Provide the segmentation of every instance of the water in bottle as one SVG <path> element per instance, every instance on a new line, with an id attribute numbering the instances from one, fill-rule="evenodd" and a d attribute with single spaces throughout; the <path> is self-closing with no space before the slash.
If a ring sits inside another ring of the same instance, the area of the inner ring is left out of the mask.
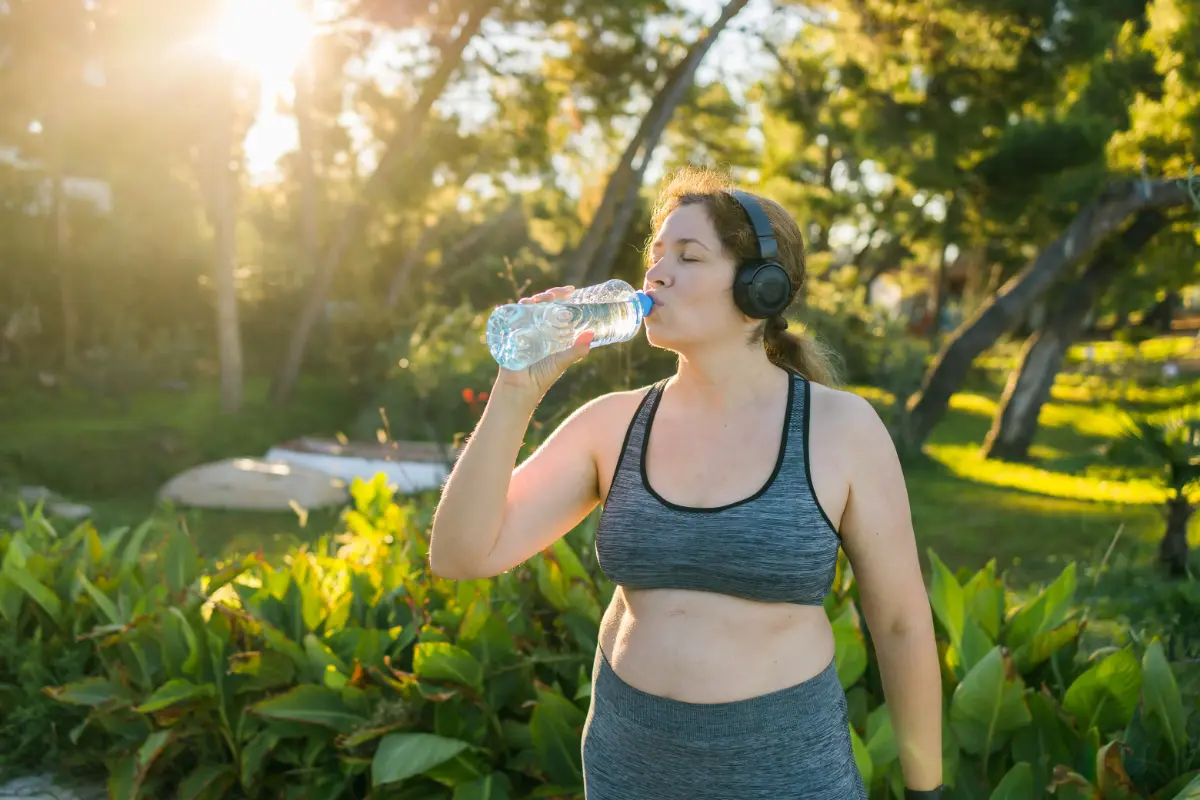
<path id="1" fill-rule="evenodd" d="M 579 334 L 591 330 L 595 335 L 590 347 L 595 347 L 629 340 L 637 333 L 644 317 L 650 313 L 654 301 L 644 293 L 637 291 L 625 281 L 614 279 L 604 283 L 576 290 L 564 298 L 544 303 L 506 304 L 495 309 L 488 320 L 486 338 L 489 349 L 494 359 L 506 369 L 521 370 L 554 353 L 570 348 Z"/>

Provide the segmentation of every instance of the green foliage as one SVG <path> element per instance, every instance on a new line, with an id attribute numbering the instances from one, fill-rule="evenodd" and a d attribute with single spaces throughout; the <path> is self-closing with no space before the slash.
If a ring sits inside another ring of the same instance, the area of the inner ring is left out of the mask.
<path id="1" fill-rule="evenodd" d="M 184 529 L 155 521 L 103 537 L 88 525 L 61 537 L 39 522 L 0 537 L 4 571 L 0 580 L 0 632 L 11 639 L 77 643 L 87 655 L 86 668 L 35 676 L 71 719 L 56 730 L 57 740 L 83 760 L 106 764 L 113 797 L 294 796 L 309 786 L 307 796 L 450 797 L 452 792 L 524 795 L 536 785 L 579 786 L 578 737 L 601 609 L 595 586 L 565 540 L 527 569 L 491 582 L 448 582 L 429 576 L 417 509 L 395 505 L 381 481 L 354 486 L 355 506 L 344 515 L 345 532 L 296 551 L 276 565 L 254 554 L 206 571 Z M 42 707 L 32 679 L 14 680 L 22 662 L 10 661 L 6 649 L 0 680 L 18 700 L 18 713 Z"/>
<path id="2" fill-rule="evenodd" d="M 156 520 L 103 535 L 88 524 L 61 536 L 35 514 L 22 531 L 0 534 L 0 690 L 28 727 L 0 727 L 0 752 L 26 767 L 54 748 L 71 754 L 75 765 L 104 763 L 113 797 L 390 797 L 419 798 L 581 796 L 580 743 L 603 604 L 611 588 L 588 557 L 592 526 L 587 523 L 523 565 L 491 581 L 445 581 L 426 570 L 428 508 L 396 504 L 382 480 L 354 485 L 354 506 L 344 514 L 343 530 L 274 563 L 256 554 L 206 568 L 184 529 Z M 1077 602 L 1074 564 L 1030 598 L 1013 596 L 991 563 L 977 573 L 952 573 L 933 553 L 930 591 L 944 685 L 945 775 L 957 798 L 1074 796 L 1176 797 L 1200 769 L 1200 709 L 1182 703 L 1190 694 L 1158 641 L 1086 651 L 1082 634 L 1089 620 Z M 839 679 L 847 692 L 857 762 L 877 798 L 896 796 L 901 780 L 896 740 L 853 576 L 843 557 L 825 606 L 835 630 Z"/>
<path id="3" fill-rule="evenodd" d="M 1122 463 L 1134 464 L 1155 469 L 1171 497 L 1186 495 L 1200 479 L 1200 420 L 1194 407 L 1186 407 L 1164 415 L 1149 416 L 1125 414 L 1122 433 L 1110 445 L 1107 455 Z"/>
<path id="4" fill-rule="evenodd" d="M 1134 641 L 1148 641 L 1155 638 L 1161 639 L 1169 659 L 1175 661 L 1200 659 L 1200 577 L 1200 568 L 1193 567 L 1192 576 L 1177 580 L 1166 581 L 1148 565 L 1121 556 L 1098 575 L 1094 586 L 1088 590 L 1086 602 L 1100 618 L 1118 621 Z"/>

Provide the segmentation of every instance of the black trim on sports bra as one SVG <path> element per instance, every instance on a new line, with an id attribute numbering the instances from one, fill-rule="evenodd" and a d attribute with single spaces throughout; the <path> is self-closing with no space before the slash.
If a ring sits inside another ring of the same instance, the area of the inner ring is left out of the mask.
<path id="1" fill-rule="evenodd" d="M 808 379 L 801 377 L 804 382 L 805 392 L 803 415 L 803 425 L 804 435 L 803 439 L 805 474 L 807 483 L 813 502 L 824 520 L 841 542 L 842 538 L 840 531 L 827 514 L 823 507 L 817 494 L 813 483 L 810 456 L 810 443 L 811 433 L 810 429 L 811 415 L 811 383 Z"/>
<path id="2" fill-rule="evenodd" d="M 784 463 L 793 417 L 795 380 L 789 376 L 787 402 L 782 428 L 780 444 L 774 468 L 770 476 L 758 491 L 749 496 L 725 505 L 713 507 L 699 507 L 682 505 L 671 502 L 657 493 L 650 483 L 647 470 L 647 456 L 651 430 L 665 387 L 665 382 L 658 388 L 644 428 L 640 458 L 640 469 L 642 484 L 646 491 L 660 503 L 673 510 L 691 513 L 714 513 L 737 507 L 753 501 L 764 495 L 774 483 Z"/>

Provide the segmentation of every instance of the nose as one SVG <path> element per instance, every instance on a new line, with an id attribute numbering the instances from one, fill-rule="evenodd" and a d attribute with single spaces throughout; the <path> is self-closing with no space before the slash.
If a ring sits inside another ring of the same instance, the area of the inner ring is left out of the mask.
<path id="1" fill-rule="evenodd" d="M 662 258 L 657 261 L 652 263 L 645 273 L 644 280 L 644 288 L 648 290 L 654 288 L 662 287 L 668 285 L 669 275 L 666 265 L 667 258 Z"/>

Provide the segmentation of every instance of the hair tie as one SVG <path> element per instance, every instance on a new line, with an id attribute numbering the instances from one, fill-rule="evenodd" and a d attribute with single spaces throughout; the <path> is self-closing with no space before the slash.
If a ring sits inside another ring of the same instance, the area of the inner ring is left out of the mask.
<path id="1" fill-rule="evenodd" d="M 776 333 L 780 333 L 788 329 L 788 322 L 786 318 L 781 315 L 772 316 L 768 321 L 767 326 L 770 331 Z"/>

